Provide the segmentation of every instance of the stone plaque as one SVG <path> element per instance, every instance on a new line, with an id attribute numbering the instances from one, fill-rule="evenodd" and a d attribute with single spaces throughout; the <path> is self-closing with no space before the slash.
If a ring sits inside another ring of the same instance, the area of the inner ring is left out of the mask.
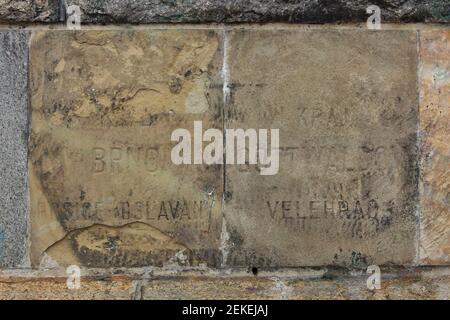
<path id="1" fill-rule="evenodd" d="M 191 131 L 195 120 L 202 121 L 205 127 L 222 129 L 222 87 L 219 73 L 222 63 L 222 50 L 218 33 L 205 30 L 120 30 L 92 31 L 41 31 L 34 34 L 31 51 L 32 129 L 30 144 L 29 168 L 31 189 L 32 264 L 75 264 L 91 267 L 153 266 L 176 265 L 188 266 L 205 264 L 213 266 L 220 262 L 221 202 L 223 175 L 221 166 L 177 166 L 171 162 L 171 132 L 180 127 Z"/>
<path id="2" fill-rule="evenodd" d="M 225 128 L 279 129 L 279 172 L 275 175 L 261 175 L 261 165 L 226 166 L 225 205 L 224 209 L 228 242 L 224 256 L 226 265 L 284 267 L 329 265 L 364 267 L 370 264 L 410 264 L 416 256 L 417 202 L 417 143 L 416 132 L 418 117 L 417 76 L 417 33 L 410 31 L 325 30 L 235 30 L 228 34 L 228 78 L 230 92 L 225 112 Z"/>

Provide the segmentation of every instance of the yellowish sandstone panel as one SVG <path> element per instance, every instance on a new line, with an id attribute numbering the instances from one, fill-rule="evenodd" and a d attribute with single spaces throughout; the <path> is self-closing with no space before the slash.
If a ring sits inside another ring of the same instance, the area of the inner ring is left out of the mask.
<path id="1" fill-rule="evenodd" d="M 422 264 L 450 264 L 450 31 L 446 30 L 439 31 L 420 31 L 420 134 L 422 141 L 421 174 L 421 225 L 420 256 Z"/>
<path id="2" fill-rule="evenodd" d="M 220 261 L 219 248 L 222 217 L 220 205 L 223 175 L 221 166 L 177 166 L 172 163 L 170 155 L 173 144 L 170 133 L 177 128 L 191 129 L 195 120 L 200 120 L 208 128 L 222 128 L 222 88 L 219 74 L 222 58 L 221 42 L 217 33 L 205 30 L 140 30 L 92 31 L 42 31 L 34 33 L 31 46 L 31 90 L 32 131 L 30 141 L 29 168 L 31 190 L 32 264 L 77 264 L 90 267 L 162 265 L 217 265 Z"/>
<path id="3" fill-rule="evenodd" d="M 417 138 L 416 133 L 418 117 L 417 80 L 417 49 L 416 32 L 408 31 L 331 30 L 239 30 L 230 32 L 228 42 L 230 102 L 225 111 L 225 128 L 256 128 L 279 129 L 280 141 L 279 174 L 271 176 L 262 176 L 260 165 L 226 166 L 226 199 L 224 211 L 229 238 L 226 260 L 229 265 L 240 266 L 248 265 L 277 267 L 333 265 L 358 267 L 363 268 L 371 264 L 412 264 L 416 256 L 418 216 L 417 211 Z"/>

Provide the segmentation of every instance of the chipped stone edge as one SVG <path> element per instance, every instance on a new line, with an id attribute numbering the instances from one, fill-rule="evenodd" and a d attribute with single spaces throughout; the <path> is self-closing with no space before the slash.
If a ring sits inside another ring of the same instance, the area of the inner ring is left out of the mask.
<path id="1" fill-rule="evenodd" d="M 250 270 L 243 268 L 216 269 L 202 266 L 204 267 L 181 267 L 163 268 L 159 267 L 121 268 L 81 268 L 81 276 L 87 279 L 94 280 L 106 280 L 126 278 L 133 280 L 146 280 L 162 278 L 192 277 L 211 278 L 269 278 L 281 280 L 305 280 L 328 279 L 337 279 L 359 277 L 367 277 L 366 270 L 350 269 L 329 266 L 313 268 L 306 267 L 292 268 L 273 268 L 261 269 L 255 276 Z M 66 268 L 57 267 L 50 269 L 33 269 L 29 268 L 15 269 L 0 269 L 0 282 L 21 281 L 25 281 L 39 279 L 67 279 Z M 381 272 L 382 278 L 388 279 L 406 277 L 414 275 L 419 275 L 425 278 L 430 279 L 450 276 L 450 266 L 420 266 L 414 267 L 392 266 L 381 267 Z"/>

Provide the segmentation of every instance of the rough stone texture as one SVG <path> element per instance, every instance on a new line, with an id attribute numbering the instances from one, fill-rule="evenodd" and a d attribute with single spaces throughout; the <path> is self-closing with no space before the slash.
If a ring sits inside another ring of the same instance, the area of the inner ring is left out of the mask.
<path id="1" fill-rule="evenodd" d="M 35 32 L 31 50 L 32 132 L 30 144 L 29 170 L 31 193 L 32 251 L 32 264 L 77 264 L 89 267 L 187 265 L 207 264 L 213 266 L 220 262 L 219 248 L 222 217 L 220 203 L 222 193 L 223 175 L 221 166 L 173 165 L 170 156 L 172 147 L 171 132 L 179 127 L 192 131 L 194 120 L 201 120 L 206 128 L 222 128 L 221 108 L 222 90 L 219 74 L 222 58 L 220 40 L 217 32 L 204 30 L 138 30 L 73 32 L 61 31 Z"/>
<path id="2" fill-rule="evenodd" d="M 415 0 L 411 1 L 397 0 L 384 1 L 380 0 L 337 0 L 333 1 L 325 0 L 292 0 L 288 1 L 272 0 L 239 0 L 235 1 L 223 0 L 178 0 L 164 1 L 152 0 L 148 1 L 132 0 L 107 0 L 103 1 L 93 0 L 66 0 L 67 4 L 78 4 L 83 12 L 82 21 L 87 22 L 109 22 L 148 23 L 181 22 L 306 22 L 318 23 L 333 22 L 365 22 L 369 16 L 366 12 L 366 8 L 370 5 L 378 5 L 382 12 L 382 21 L 399 22 L 450 22 L 450 0 Z"/>
<path id="3" fill-rule="evenodd" d="M 335 279 L 301 280 L 285 281 L 288 299 L 297 300 L 308 300 L 315 299 L 326 300 L 330 299 L 337 300 L 435 300 L 437 299 L 450 300 L 450 276 L 432 277 L 424 277 L 419 274 L 413 274 L 398 277 L 384 276 L 381 277 L 381 289 L 377 290 L 369 290 L 367 287 L 367 276 L 351 277 L 343 277 Z"/>
<path id="4" fill-rule="evenodd" d="M 0 141 L 1 148 L 0 159 L 0 267 L 18 267 L 27 263 L 27 239 L 28 203 L 27 160 L 28 126 L 27 70 L 28 60 L 28 50 L 27 46 L 29 36 L 28 32 L 17 31 L 6 32 L 2 31 L 0 35 Z"/>
<path id="5" fill-rule="evenodd" d="M 122 274 L 111 275 L 100 278 L 95 276 L 87 276 L 83 273 L 90 270 L 83 270 L 79 290 L 68 290 L 65 276 L 45 276 L 42 272 L 27 276 L 0 274 L 0 299 L 37 299 L 43 300 L 66 299 L 116 299 L 171 300 L 178 299 L 209 300 L 213 299 L 234 300 L 258 300 L 262 299 L 293 300 L 343 300 L 374 300 L 407 299 L 421 300 L 432 299 L 450 300 L 450 278 L 448 270 L 432 269 L 434 270 L 387 271 L 382 269 L 381 278 L 381 290 L 368 290 L 367 285 L 368 274 L 362 273 L 351 275 L 347 273 L 330 271 L 324 276 L 315 278 L 304 277 L 303 271 L 292 271 L 288 276 L 282 272 L 257 276 L 244 275 L 204 274 L 153 276 L 149 279 Z"/>
<path id="6" fill-rule="evenodd" d="M 132 281 L 126 278 L 122 279 L 118 278 L 107 281 L 103 280 L 87 279 L 81 278 L 80 289 L 68 289 L 66 282 L 67 278 L 14 278 L 0 279 L 0 299 L 3 300 L 112 300 L 131 300 L 134 293 L 134 287 Z"/>
<path id="7" fill-rule="evenodd" d="M 183 300 L 187 299 L 202 300 L 207 300 L 216 299 L 220 300 L 227 299 L 251 300 L 266 299 L 282 299 L 281 291 L 277 287 L 275 282 L 268 278 L 242 277 L 235 278 L 229 277 L 199 277 L 178 277 L 157 279 L 148 281 L 143 287 L 142 294 L 142 299 L 147 300 Z"/>
<path id="8" fill-rule="evenodd" d="M 292 0 L 288 1 L 274 0 L 239 0 L 235 1 L 225 0 L 172 0 L 168 1 L 148 0 L 0 0 L 0 22 L 57 22 L 66 7 L 70 5 L 79 5 L 82 11 L 82 22 L 87 23 L 163 23 L 168 22 L 172 23 L 189 22 L 193 23 L 224 22 L 290 22 L 313 23 L 340 22 L 365 22 L 369 16 L 366 12 L 366 8 L 370 5 L 378 5 L 382 12 L 382 21 L 389 22 L 450 22 L 450 0 L 414 0 L 410 1 L 398 0 L 383 1 L 379 0 L 338 0 L 334 1 L 324 0 Z"/>
<path id="9" fill-rule="evenodd" d="M 0 0 L 0 22 L 55 22 L 59 20 L 59 16 L 60 0 Z"/>
<path id="10" fill-rule="evenodd" d="M 275 176 L 262 176 L 258 165 L 227 166 L 224 210 L 228 235 L 226 264 L 234 266 L 270 266 L 274 267 L 336 265 L 366 268 L 369 264 L 411 264 L 416 256 L 417 202 L 417 159 L 416 134 L 418 107 L 416 84 L 417 80 L 417 52 L 416 33 L 409 31 L 388 31 L 370 32 L 362 30 L 320 31 L 236 30 L 229 33 L 228 47 L 230 101 L 225 110 L 225 128 L 280 128 L 280 172 Z"/>
<path id="11" fill-rule="evenodd" d="M 440 31 L 421 31 L 420 78 L 420 130 L 422 142 L 421 177 L 421 231 L 420 254 L 421 262 L 427 264 L 450 264 L 450 144 L 449 140 L 450 132 L 450 30 Z"/>

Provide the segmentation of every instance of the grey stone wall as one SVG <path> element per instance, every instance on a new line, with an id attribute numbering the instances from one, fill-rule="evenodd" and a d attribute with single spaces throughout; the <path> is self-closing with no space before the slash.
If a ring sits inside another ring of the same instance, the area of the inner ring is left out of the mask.
<path id="1" fill-rule="evenodd" d="M 0 22 L 4 23 L 19 22 L 54 22 L 58 21 L 60 8 L 61 4 L 61 0 L 42 0 L 38 1 L 32 0 L 0 0 Z"/>
<path id="2" fill-rule="evenodd" d="M 450 0 L 390 0 L 386 1 L 378 0 L 249 0 L 171 0 L 167 1 L 151 0 L 46 0 L 40 1 L 22 0 L 16 1 L 0 0 L 0 22 L 56 22 L 64 19 L 64 8 L 70 5 L 79 5 L 83 13 L 83 22 L 89 23 L 204 23 L 277 22 L 308 23 L 347 22 L 364 22 L 367 18 L 366 8 L 370 5 L 378 5 L 381 9 L 383 22 L 431 22 L 440 23 L 450 21 Z"/>
<path id="3" fill-rule="evenodd" d="M 28 119 L 27 79 L 28 71 L 28 43 L 29 33 L 21 31 L 12 31 L 8 32 L 0 32 L 0 143 L 1 147 L 0 160 L 0 267 L 14 267 L 21 266 L 26 263 L 27 239 L 28 204 L 27 161 Z"/>

